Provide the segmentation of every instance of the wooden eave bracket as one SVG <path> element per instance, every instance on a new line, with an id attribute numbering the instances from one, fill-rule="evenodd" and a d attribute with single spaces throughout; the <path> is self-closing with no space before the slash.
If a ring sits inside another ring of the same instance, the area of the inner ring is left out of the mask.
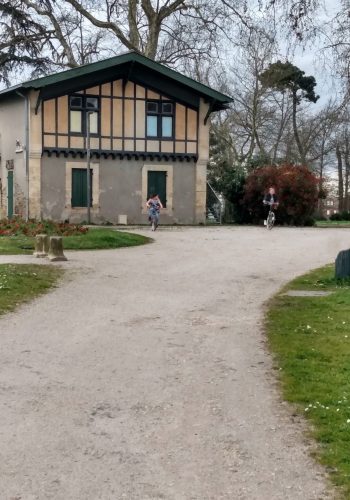
<path id="1" fill-rule="evenodd" d="M 39 114 L 38 113 L 39 107 L 42 99 L 41 96 L 41 89 L 40 92 L 39 92 L 35 108 L 35 115 Z"/>
<path id="2" fill-rule="evenodd" d="M 215 99 L 210 102 L 210 104 L 208 110 L 204 119 L 204 125 L 206 125 L 210 115 L 213 111 L 214 105 L 215 107 L 216 99 Z"/>
<path id="3" fill-rule="evenodd" d="M 123 90 L 124 92 L 127 84 L 130 80 L 134 65 L 134 61 L 133 60 L 130 64 L 126 77 L 123 78 Z"/>

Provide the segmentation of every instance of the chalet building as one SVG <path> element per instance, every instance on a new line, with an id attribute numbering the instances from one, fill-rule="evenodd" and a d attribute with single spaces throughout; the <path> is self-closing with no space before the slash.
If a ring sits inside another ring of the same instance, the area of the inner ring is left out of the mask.
<path id="1" fill-rule="evenodd" d="M 339 201 L 338 197 L 330 195 L 326 199 L 322 201 L 321 211 L 322 215 L 328 218 L 333 215 L 339 212 Z"/>
<path id="2" fill-rule="evenodd" d="M 0 217 L 17 215 L 30 218 L 77 222 L 86 220 L 87 204 L 90 198 L 91 218 L 94 223 L 112 222 L 145 223 L 147 219 L 145 204 L 150 193 L 158 193 L 164 206 L 161 222 L 189 224 L 206 222 L 206 170 L 209 153 L 209 117 L 211 113 L 224 109 L 233 99 L 133 51 L 116 57 L 27 82 L 0 92 L 0 166 L 1 188 Z M 90 128 L 91 168 L 91 194 L 87 196 L 87 132 Z"/>

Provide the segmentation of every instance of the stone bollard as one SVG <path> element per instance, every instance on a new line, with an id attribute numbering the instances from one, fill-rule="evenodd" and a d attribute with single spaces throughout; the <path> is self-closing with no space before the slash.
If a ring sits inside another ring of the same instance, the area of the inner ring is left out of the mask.
<path id="1" fill-rule="evenodd" d="M 63 251 L 63 238 L 60 236 L 51 236 L 50 239 L 49 251 L 48 256 L 50 261 L 66 261 L 67 259 L 64 254 Z"/>
<path id="2" fill-rule="evenodd" d="M 39 258 L 42 257 L 46 257 L 48 253 L 49 247 L 49 239 L 48 235 L 44 234 L 37 234 L 35 238 L 35 250 L 33 254 L 34 256 Z"/>
<path id="3" fill-rule="evenodd" d="M 339 253 L 335 262 L 335 277 L 338 279 L 350 278 L 350 250 L 345 250 L 340 252 Z"/>

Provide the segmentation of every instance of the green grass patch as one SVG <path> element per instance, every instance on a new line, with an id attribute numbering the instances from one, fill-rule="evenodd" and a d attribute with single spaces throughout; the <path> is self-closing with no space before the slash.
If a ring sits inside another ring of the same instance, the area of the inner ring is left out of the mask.
<path id="1" fill-rule="evenodd" d="M 152 240 L 141 235 L 133 234 L 122 231 L 117 231 L 110 229 L 93 228 L 84 234 L 78 234 L 71 236 L 63 236 L 63 241 L 64 249 L 69 250 L 85 250 L 112 249 L 140 245 L 150 242 Z M 0 236 L 0 255 L 19 254 L 29 254 L 33 252 L 34 248 L 34 238 L 20 235 L 14 236 Z"/>
<path id="2" fill-rule="evenodd" d="M 339 220 L 341 221 L 335 220 L 336 221 L 329 220 L 325 220 L 327 221 L 316 221 L 316 226 L 319 227 L 339 227 L 337 226 L 346 227 L 350 227 L 350 221 L 348 220 Z"/>
<path id="3" fill-rule="evenodd" d="M 281 383 L 285 399 L 297 405 L 301 414 L 312 422 L 311 433 L 319 444 L 316 454 L 321 463 L 328 467 L 332 479 L 337 486 L 341 486 L 341 491 L 345 498 L 350 498 L 350 280 L 339 281 L 334 278 L 334 266 L 326 266 L 298 278 L 285 287 L 270 303 L 266 319 L 268 339 L 280 370 Z M 332 295 L 319 297 L 294 297 L 283 295 L 289 289 L 308 290 L 323 290 L 332 291 Z"/>
<path id="4" fill-rule="evenodd" d="M 40 265 L 12 264 L 0 264 L 0 315 L 15 309 L 18 305 L 44 293 L 53 286 L 62 275 L 64 271 L 59 268 L 50 266 Z"/>

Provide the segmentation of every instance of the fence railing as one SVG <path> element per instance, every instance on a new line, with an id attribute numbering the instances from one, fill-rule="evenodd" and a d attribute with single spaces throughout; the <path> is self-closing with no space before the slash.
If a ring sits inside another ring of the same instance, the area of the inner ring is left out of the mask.
<path id="1" fill-rule="evenodd" d="M 208 221 L 214 221 L 221 224 L 224 210 L 224 202 L 216 192 L 209 182 L 207 182 L 207 217 Z"/>

